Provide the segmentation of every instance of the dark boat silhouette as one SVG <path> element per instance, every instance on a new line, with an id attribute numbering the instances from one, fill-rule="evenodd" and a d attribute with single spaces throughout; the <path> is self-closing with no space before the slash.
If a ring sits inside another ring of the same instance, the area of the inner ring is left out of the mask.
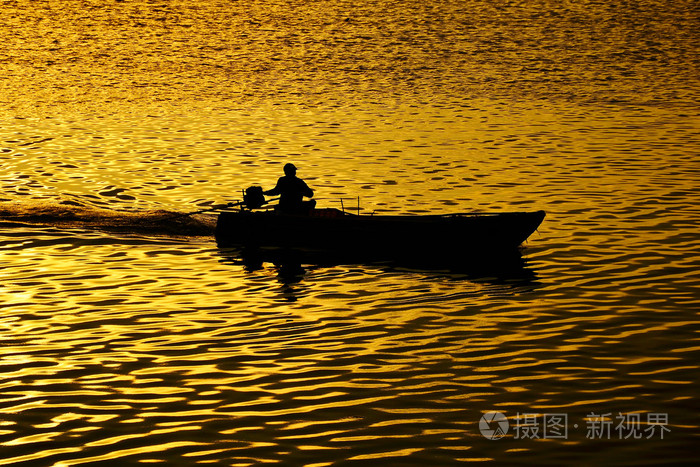
<path id="1" fill-rule="evenodd" d="M 217 244 L 221 247 L 234 246 L 307 249 L 352 255 L 362 254 L 392 258 L 408 256 L 440 259 L 491 257 L 514 252 L 539 227 L 545 216 L 545 211 L 408 216 L 410 215 L 356 215 L 332 209 L 315 209 L 304 215 L 281 214 L 275 211 L 231 211 L 219 213 L 215 233 Z"/>

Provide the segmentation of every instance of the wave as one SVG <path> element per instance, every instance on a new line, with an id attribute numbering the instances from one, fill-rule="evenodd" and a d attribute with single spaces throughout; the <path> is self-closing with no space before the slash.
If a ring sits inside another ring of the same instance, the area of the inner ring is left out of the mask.
<path id="1" fill-rule="evenodd" d="M 166 210 L 152 210 L 124 211 L 99 208 L 72 201 L 53 202 L 49 201 L 24 201 L 20 202 L 0 202 L 0 222 L 6 226 L 14 224 L 33 224 L 46 225 L 64 228 L 83 228 L 104 230 L 117 232 L 162 235 L 193 236 L 209 236 L 214 234 L 216 220 L 214 216 Z"/>

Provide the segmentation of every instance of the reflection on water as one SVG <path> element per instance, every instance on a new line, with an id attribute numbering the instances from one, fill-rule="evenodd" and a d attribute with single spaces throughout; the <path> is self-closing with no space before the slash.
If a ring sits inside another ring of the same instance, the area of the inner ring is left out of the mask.
<path id="1" fill-rule="evenodd" d="M 34 232 L 47 240 L 29 249 L 6 245 L 3 259 L 32 264 L 38 273 L 5 276 L 3 283 L 14 291 L 14 301 L 5 307 L 6 346 L 4 356 L 4 439 L 13 459 L 46 459 L 149 459 L 156 446 L 174 456 L 184 453 L 210 460 L 308 460 L 317 443 L 328 444 L 328 457 L 336 456 L 333 450 L 358 448 L 355 453 L 362 456 L 364 443 L 389 426 L 420 438 L 420 425 L 433 426 L 425 417 L 412 429 L 416 416 L 392 414 L 404 404 L 422 404 L 422 398 L 455 393 L 463 383 L 429 383 L 450 371 L 446 351 L 456 352 L 465 333 L 459 328 L 481 318 L 455 311 L 444 313 L 441 304 L 447 298 L 466 303 L 503 295 L 504 287 L 441 275 L 360 266 L 338 267 L 311 267 L 300 284 L 281 284 L 269 268 L 250 272 L 221 260 L 221 253 L 204 241 L 185 242 L 166 238 L 123 237 L 48 228 Z M 278 304 L 296 293 L 297 304 L 286 308 Z M 426 446 L 441 436 L 440 431 L 423 435 Z M 413 347 L 420 349 L 413 364 L 405 352 Z M 460 432 L 466 420 L 455 424 L 448 432 Z M 407 377 L 406 382 L 394 387 L 387 382 Z M 196 436 L 193 430 L 203 430 L 207 437 Z M 426 383 L 410 383 L 413 375 Z M 198 283 L 200 290 L 186 287 Z M 420 361 L 425 368 L 413 368 Z"/>
<path id="2" fill-rule="evenodd" d="M 222 263 L 242 266 L 249 273 L 266 269 L 271 264 L 277 272 L 279 280 L 283 283 L 288 284 L 301 282 L 309 269 L 322 268 L 331 268 L 341 266 L 373 267 L 386 272 L 399 271 L 427 275 L 433 277 L 449 277 L 456 280 L 468 280 L 534 287 L 536 283 L 536 273 L 528 267 L 520 251 L 512 251 L 502 254 L 492 254 L 471 259 L 446 257 L 424 257 L 407 252 L 406 255 L 398 257 L 394 254 L 389 259 L 375 251 L 363 255 L 355 251 L 351 252 L 320 250 L 277 248 L 232 247 L 219 249 Z"/>
<path id="3" fill-rule="evenodd" d="M 35 5 L 16 0 L 3 3 L 0 20 L 7 37 L 0 47 L 11 72 L 1 83 L 0 106 L 24 117 L 47 111 L 99 115 L 118 113 L 145 116 L 217 111 L 248 110 L 259 105 L 299 103 L 308 106 L 359 106 L 363 102 L 415 102 L 418 106 L 440 105 L 446 97 L 488 97 L 507 100 L 553 99 L 589 103 L 665 106 L 670 102 L 690 104 L 697 100 L 698 40 L 694 0 L 678 0 L 670 4 L 647 0 L 630 3 L 581 1 L 563 4 L 550 0 L 517 3 L 470 1 L 419 2 L 411 0 L 382 4 L 364 1 L 331 0 L 320 2 L 266 0 L 162 2 L 128 1 L 87 6 L 79 0 L 62 0 L 60 9 L 50 3 Z M 332 125 L 323 132 L 339 131 Z"/>
<path id="4" fill-rule="evenodd" d="M 210 241 L 131 236 L 32 227 L 13 230 L 5 237 L 1 261 L 13 267 L 3 269 L 3 434 L 3 455 L 10 460 L 73 461 L 118 459 L 122 462 L 195 459 L 217 463 L 277 461 L 288 463 L 384 458 L 419 464 L 435 457 L 449 463 L 457 459 L 513 459 L 478 434 L 477 422 L 484 407 L 543 413 L 566 411 L 579 424 L 590 411 L 613 412 L 668 411 L 673 434 L 681 433 L 693 417 L 685 409 L 694 396 L 692 346 L 694 321 L 679 309 L 629 300 L 634 279 L 622 290 L 601 280 L 582 288 L 572 283 L 565 262 L 542 266 L 542 252 L 531 251 L 538 282 L 483 277 L 373 265 L 304 265 L 302 281 L 290 282 L 272 266 L 249 270 Z M 569 442 L 543 451 L 535 441 L 502 440 L 522 454 L 553 463 L 590 447 L 585 431 L 572 429 Z M 644 439 L 655 452 L 679 444 L 679 440 Z M 601 443 L 601 448 L 627 450 L 641 441 Z M 29 238 L 38 239 L 31 247 L 23 244 Z"/>
<path id="5" fill-rule="evenodd" d="M 698 62 L 698 17 L 692 0 L 617 2 L 346 1 L 302 2 L 193 0 L 185 2 L 28 2 L 9 0 L 0 4 L 0 64 L 0 342 L 0 463 L 11 465 L 147 464 L 151 463 L 223 465 L 286 464 L 450 465 L 468 461 L 546 464 L 697 463 L 697 397 L 700 261 Z M 432 213 L 547 210 L 547 218 L 513 267 L 452 267 L 307 258 L 287 262 L 219 248 L 207 233 L 213 218 L 164 218 L 240 199 L 240 189 L 255 184 L 271 189 L 284 163 L 294 161 L 324 207 L 354 206 L 358 196 L 364 213 Z M 568 438 L 516 439 L 513 427 L 519 414 L 567 414 Z M 642 430 L 657 416 L 667 416 L 665 435 L 618 437 L 618 414 L 638 414 Z M 481 415 L 493 409 L 505 413 L 512 425 L 504 440 L 489 440 L 478 430 Z M 586 435 L 593 413 L 615 419 L 610 438 Z"/>

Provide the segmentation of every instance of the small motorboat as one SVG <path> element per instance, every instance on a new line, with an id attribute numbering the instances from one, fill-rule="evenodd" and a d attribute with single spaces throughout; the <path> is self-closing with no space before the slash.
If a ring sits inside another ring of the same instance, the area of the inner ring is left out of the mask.
<path id="1" fill-rule="evenodd" d="M 284 214 L 274 210 L 262 211 L 244 210 L 219 212 L 215 233 L 217 244 L 223 247 L 233 246 L 287 248 L 297 248 L 335 252 L 362 253 L 391 257 L 402 256 L 489 256 L 513 253 L 539 226 L 545 217 L 545 211 L 527 212 L 478 213 L 436 215 L 358 215 L 331 208 L 321 209 L 312 209 L 302 214 Z"/>

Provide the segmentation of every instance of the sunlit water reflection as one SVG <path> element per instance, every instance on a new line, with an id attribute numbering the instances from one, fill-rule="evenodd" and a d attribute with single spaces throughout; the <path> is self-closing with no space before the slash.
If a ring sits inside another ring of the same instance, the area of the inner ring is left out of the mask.
<path id="1" fill-rule="evenodd" d="M 0 340 L 0 458 L 5 464 L 66 465 L 93 463 L 256 464 L 453 464 L 469 460 L 548 464 L 585 463 L 691 462 L 699 428 L 697 395 L 700 262 L 698 190 L 700 139 L 698 107 L 697 19 L 690 2 L 556 5 L 406 2 L 385 7 L 340 2 L 288 5 L 202 1 L 159 5 L 127 1 L 85 12 L 69 1 L 59 13 L 20 2 L 4 2 L 0 16 L 12 32 L 0 50 L 9 71 L 2 79 L 0 143 Z M 548 218 L 527 243 L 522 259 L 506 268 L 483 265 L 443 268 L 411 264 L 317 261 L 289 265 L 250 262 L 238 249 L 218 249 L 211 235 L 213 216 L 176 216 L 240 198 L 240 189 L 253 184 L 271 186 L 290 159 L 316 191 L 319 205 L 355 209 L 359 200 L 363 212 L 415 214 L 546 209 Z M 514 439 L 517 414 L 568 416 L 566 438 Z M 512 423 L 506 438 L 491 441 L 480 433 L 479 418 L 491 409 L 506 413 Z M 611 436 L 588 436 L 591 414 L 612 414 Z M 619 414 L 640 414 L 639 437 L 619 435 Z M 649 414 L 667 415 L 666 432 L 647 424 Z"/>

